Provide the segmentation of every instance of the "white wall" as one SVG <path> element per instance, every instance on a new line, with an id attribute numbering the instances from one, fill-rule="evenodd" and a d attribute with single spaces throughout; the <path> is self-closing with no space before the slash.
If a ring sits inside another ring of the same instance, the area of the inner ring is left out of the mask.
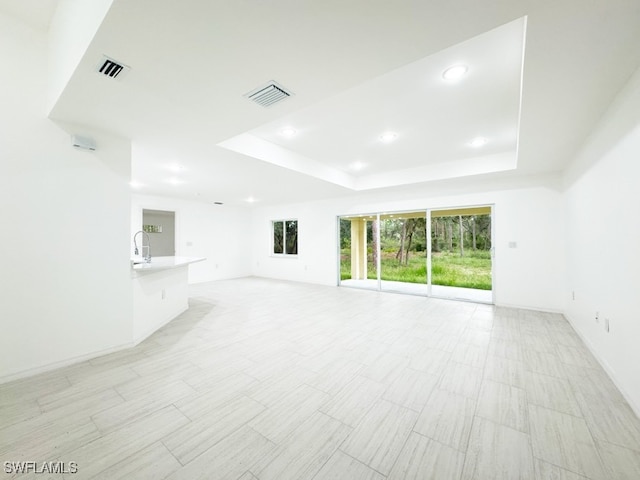
<path id="1" fill-rule="evenodd" d="M 251 274 L 251 253 L 250 249 L 251 223 L 250 213 L 247 209 L 230 207 L 225 205 L 219 206 L 173 198 L 142 195 L 133 195 L 131 215 L 130 238 L 142 227 L 142 209 L 176 211 L 175 221 L 176 233 L 176 256 L 207 257 L 206 261 L 189 265 L 189 283 L 197 283 L 221 279 L 246 276 Z"/>
<path id="2" fill-rule="evenodd" d="M 568 300 L 566 314 L 576 329 L 583 337 L 640 416 L 640 224 L 638 211 L 640 204 L 640 69 L 614 102 L 578 157 L 566 173 L 565 213 L 567 221 L 566 251 L 568 279 L 565 295 Z M 606 332 L 604 326 L 605 319 L 610 319 L 610 333 Z M 600 322 L 595 321 L 596 311 L 600 314 Z M 571 300 L 574 291 L 576 300 Z"/>
<path id="3" fill-rule="evenodd" d="M 543 178 L 517 187 L 491 186 L 482 191 L 465 194 L 430 194 L 426 191 L 407 190 L 403 192 L 360 195 L 336 200 L 257 208 L 253 212 L 253 273 L 258 276 L 332 285 L 337 284 L 337 216 L 341 214 L 400 211 L 431 208 L 494 204 L 495 240 L 495 274 L 494 283 L 496 304 L 555 311 L 563 311 L 564 269 L 561 199 L 557 178 Z M 299 219 L 299 256 L 292 258 L 270 256 L 270 224 L 273 219 Z M 507 248 L 510 241 L 517 241 L 517 249 Z"/>
<path id="4" fill-rule="evenodd" d="M 3 255 L 0 274 L 0 381 L 116 348 L 131 341 L 132 298 L 128 249 L 130 199 L 127 175 L 130 169 L 130 146 L 128 141 L 97 134 L 99 151 L 92 153 L 77 151 L 71 147 L 69 134 L 46 118 L 46 76 L 42 73 L 47 61 L 46 34 L 34 31 L 15 20 L 0 14 L 0 63 L 6 67 L 0 92 L 0 161 L 3 169 L 0 178 L 0 200 L 3 228 L 0 237 L 0 250 Z"/>

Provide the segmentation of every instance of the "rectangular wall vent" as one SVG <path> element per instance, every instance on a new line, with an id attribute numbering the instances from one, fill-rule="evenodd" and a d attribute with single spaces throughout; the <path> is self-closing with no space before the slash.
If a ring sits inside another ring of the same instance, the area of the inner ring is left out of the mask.
<path id="1" fill-rule="evenodd" d="M 247 98 L 264 107 L 269 107 L 276 103 L 277 103 L 290 97 L 292 93 L 274 81 L 270 81 L 267 85 L 259 87 L 244 95 Z"/>
<path id="2" fill-rule="evenodd" d="M 97 72 L 100 74 L 110 78 L 116 78 L 121 79 L 131 68 L 106 56 L 103 56 L 101 61 L 97 68 Z"/>

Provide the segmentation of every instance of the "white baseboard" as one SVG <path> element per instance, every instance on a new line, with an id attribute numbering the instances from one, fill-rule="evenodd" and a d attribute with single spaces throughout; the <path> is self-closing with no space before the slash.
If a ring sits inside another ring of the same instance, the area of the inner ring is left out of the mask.
<path id="1" fill-rule="evenodd" d="M 509 308 L 523 310 L 536 311 L 540 312 L 551 313 L 564 314 L 564 311 L 561 309 L 556 309 L 541 307 L 531 306 L 527 306 L 497 302 L 494 304 L 496 307 Z"/>
<path id="2" fill-rule="evenodd" d="M 130 348 L 133 346 L 133 343 L 128 343 L 108 348 L 77 356 L 51 363 L 4 375 L 0 377 L 0 384 L 9 382 L 36 375 L 79 363 Z"/>
<path id="3" fill-rule="evenodd" d="M 212 282 L 228 280 L 231 280 L 243 278 L 247 278 L 253 276 L 250 272 L 245 274 L 241 274 L 216 278 L 209 279 L 205 280 L 191 281 L 191 279 L 188 283 L 188 285 L 199 285 Z"/>
<path id="4" fill-rule="evenodd" d="M 563 313 L 564 316 L 581 339 L 591 353 L 613 382 L 638 418 L 640 418 L 640 408 L 628 394 L 623 387 L 617 377 L 615 372 L 611 366 L 598 354 L 593 345 L 582 333 L 576 326 L 576 322 L 567 313 Z"/>

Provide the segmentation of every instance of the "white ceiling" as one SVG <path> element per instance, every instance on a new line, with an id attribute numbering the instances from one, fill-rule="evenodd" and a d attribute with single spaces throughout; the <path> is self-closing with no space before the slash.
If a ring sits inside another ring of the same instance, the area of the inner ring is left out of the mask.
<path id="1" fill-rule="evenodd" d="M 38 30 L 46 31 L 48 28 L 56 7 L 58 0 L 0 0 L 0 11 L 12 16 Z"/>
<path id="2" fill-rule="evenodd" d="M 491 155 L 510 153 L 512 161 L 510 168 L 515 168 L 525 19 L 519 19 L 372 79 L 322 101 L 251 130 L 250 134 L 358 178 L 374 174 L 385 175 L 398 170 L 409 169 L 474 157 L 476 164 Z M 464 65 L 469 70 L 459 81 L 445 81 L 442 73 L 452 65 Z M 393 142 L 385 143 L 378 137 L 385 132 L 393 132 L 398 136 Z M 478 136 L 488 139 L 485 146 L 474 148 L 468 144 Z M 297 133 L 289 138 L 281 133 L 286 127 L 295 129 Z M 428 175 L 418 178 L 414 174 L 407 183 L 431 179 Z M 460 176 L 467 174 L 463 168 L 452 174 Z"/>
<path id="3" fill-rule="evenodd" d="M 133 139 L 133 178 L 144 185 L 139 192 L 243 204 L 249 196 L 261 203 L 299 201 L 350 194 L 355 190 L 397 187 L 408 183 L 441 181 L 452 177 L 503 171 L 518 166 L 509 175 L 523 176 L 563 170 L 618 91 L 640 64 L 640 3 L 636 0 L 515 0 L 393 1 L 238 0 L 231 2 L 196 0 L 115 0 L 50 117 L 104 129 Z M 278 81 L 296 94 L 288 100 L 264 110 L 242 96 L 270 79 Z M 103 53 L 132 67 L 131 72 L 119 83 L 99 77 L 93 70 Z M 469 65 L 469 74 L 455 86 L 442 83 L 441 69 L 459 58 Z M 490 139 L 485 148 L 472 152 L 466 144 L 476 134 Z M 381 146 L 377 137 L 387 128 L 399 133 L 396 142 Z M 277 132 L 286 124 L 299 132 L 291 140 L 282 139 Z M 523 68 L 521 63 L 523 16 L 527 20 Z M 367 165 L 358 171 L 351 168 L 355 160 Z M 183 168 L 175 173 L 169 169 L 177 164 Z M 234 144 L 235 152 L 220 145 Z M 469 179 L 460 178 L 461 189 Z M 16 4 L 22 0 L 0 0 Z"/>

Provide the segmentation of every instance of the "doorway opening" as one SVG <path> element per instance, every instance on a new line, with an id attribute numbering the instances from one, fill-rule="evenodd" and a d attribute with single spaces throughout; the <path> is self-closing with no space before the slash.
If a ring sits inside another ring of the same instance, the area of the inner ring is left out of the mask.
<path id="1" fill-rule="evenodd" d="M 152 257 L 171 256 L 175 256 L 175 212 L 168 211 L 143 209 L 143 226 L 142 230 L 149 234 L 150 240 L 150 248 Z"/>

